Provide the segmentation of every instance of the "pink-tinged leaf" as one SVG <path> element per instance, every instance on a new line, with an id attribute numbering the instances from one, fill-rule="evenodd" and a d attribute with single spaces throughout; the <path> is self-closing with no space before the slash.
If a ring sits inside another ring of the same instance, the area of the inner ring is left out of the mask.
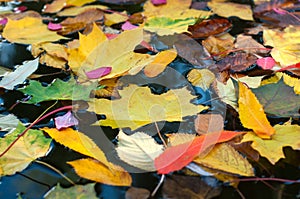
<path id="1" fill-rule="evenodd" d="M 138 26 L 132 24 L 128 21 L 127 21 L 122 25 L 121 29 L 122 27 L 122 30 L 131 30 L 137 28 Z"/>
<path id="2" fill-rule="evenodd" d="M 278 70 L 276 71 L 279 72 L 287 70 L 299 69 L 300 67 L 300 61 L 299 63 L 288 66 L 285 67 Z"/>
<path id="3" fill-rule="evenodd" d="M 62 29 L 62 25 L 61 24 L 57 24 L 50 22 L 48 24 L 48 29 L 54 31 L 61 30 Z"/>
<path id="4" fill-rule="evenodd" d="M 110 73 L 112 69 L 112 67 L 100 67 L 102 68 L 98 68 L 94 70 L 88 71 L 90 72 L 85 72 L 86 76 L 90 79 L 97 79 L 106 75 Z"/>
<path id="5" fill-rule="evenodd" d="M 147 49 L 153 52 L 159 52 L 154 48 L 147 42 L 143 40 L 140 45 L 141 45 Z"/>
<path id="6" fill-rule="evenodd" d="M 154 160 L 155 167 L 160 174 L 166 174 L 181 169 L 190 163 L 195 158 L 202 153 L 217 143 L 226 142 L 239 135 L 243 134 L 243 132 L 223 131 L 219 132 L 216 132 L 203 135 L 196 137 L 193 141 L 178 145 L 167 148 L 162 154 Z"/>
<path id="7" fill-rule="evenodd" d="M 54 119 L 55 121 L 56 128 L 59 130 L 63 128 L 66 128 L 71 126 L 78 125 L 78 121 L 73 115 L 71 112 L 72 111 L 70 111 L 65 114 L 65 115 L 57 117 Z"/>
<path id="8" fill-rule="evenodd" d="M 257 65 L 261 67 L 263 69 L 267 70 L 272 69 L 275 65 L 276 64 L 275 60 L 271 57 L 265 57 L 261 58 L 256 61 Z"/>
<path id="9" fill-rule="evenodd" d="M 120 34 L 109 33 L 107 33 L 105 34 L 108 39 L 110 40 L 115 38 Z"/>
<path id="10" fill-rule="evenodd" d="M 8 19 L 6 18 L 4 18 L 0 20 L 0 25 L 6 25 L 8 21 Z"/>
<path id="11" fill-rule="evenodd" d="M 19 13 L 23 12 L 27 10 L 27 7 L 25 6 L 19 6 L 21 7 L 17 7 L 13 9 L 15 13 Z"/>
<path id="12" fill-rule="evenodd" d="M 273 8 L 273 11 L 277 13 L 278 14 L 283 15 L 287 13 L 288 12 L 284 10 L 279 8 Z"/>
<path id="13" fill-rule="evenodd" d="M 167 2 L 167 0 L 151 0 L 151 3 L 154 5 L 160 5 L 168 3 Z"/>

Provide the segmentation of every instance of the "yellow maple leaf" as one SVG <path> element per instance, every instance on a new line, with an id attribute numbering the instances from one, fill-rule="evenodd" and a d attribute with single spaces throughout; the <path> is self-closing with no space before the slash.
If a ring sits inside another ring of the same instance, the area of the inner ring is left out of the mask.
<path id="1" fill-rule="evenodd" d="M 29 17 L 25 17 L 19 20 L 14 20 L 8 19 L 8 21 L 3 31 L 3 37 L 7 39 L 9 41 L 14 43 L 29 44 L 35 44 L 44 42 L 55 41 L 62 39 L 65 39 L 65 37 L 60 36 L 56 34 L 57 33 L 49 30 L 48 31 L 47 25 L 43 24 L 42 19 L 40 18 Z"/>
<path id="2" fill-rule="evenodd" d="M 69 163 L 75 170 L 78 175 L 84 178 L 95 181 L 97 182 L 115 186 L 130 186 L 132 182 L 132 179 L 129 173 L 127 172 L 122 168 L 115 165 L 112 165 L 109 167 L 96 160 L 89 158 L 84 158 L 86 159 L 81 159 L 67 162 Z"/>
<path id="3" fill-rule="evenodd" d="M 201 165 L 203 165 L 211 169 L 217 170 L 224 171 L 228 173 L 236 174 L 244 176 L 254 176 L 253 168 L 252 167 L 250 163 L 231 146 L 225 143 L 220 143 L 222 144 L 216 144 L 214 147 L 206 156 L 202 157 L 198 157 L 195 159 L 193 161 Z"/>
<path id="4" fill-rule="evenodd" d="M 284 31 L 277 30 L 265 29 L 263 32 L 264 45 L 268 45 L 274 47 L 271 51 L 271 54 L 275 61 L 280 63 L 282 67 L 283 66 L 287 66 L 295 64 L 300 62 L 300 50 L 299 52 L 300 44 L 300 27 L 294 26 L 288 26 L 288 27 L 283 30 Z"/>
<path id="5" fill-rule="evenodd" d="M 105 126 L 110 126 L 113 128 L 120 128 L 129 127 L 133 130 L 137 129 L 137 128 L 150 123 L 160 121 L 182 121 L 182 118 L 189 115 L 194 115 L 208 108 L 201 105 L 196 105 L 189 103 L 194 97 L 185 87 L 180 89 L 174 89 L 160 95 L 155 95 L 151 93 L 150 88 L 146 87 L 139 87 L 135 85 L 131 85 L 119 91 L 121 99 L 114 100 L 102 99 L 96 99 L 89 103 L 89 111 L 93 111 L 99 114 L 106 114 L 106 120 L 100 120 L 98 124 Z"/>
<path id="6" fill-rule="evenodd" d="M 239 82 L 239 97 L 238 101 L 239 109 L 239 116 L 242 123 L 244 127 L 251 129 L 260 137 L 266 139 L 270 139 L 272 135 L 273 135 L 275 131 L 274 129 L 270 124 L 265 114 L 262 106 L 257 99 L 250 89 L 247 88 L 243 83 Z"/>
<path id="7" fill-rule="evenodd" d="M 252 142 L 251 146 L 260 153 L 261 156 L 265 157 L 273 164 L 275 164 L 280 158 L 284 158 L 283 147 L 288 146 L 289 146 L 296 150 L 299 150 L 300 142 L 300 125 L 295 125 L 285 124 L 283 125 L 275 125 L 274 128 L 276 133 L 272 136 L 272 139 L 266 140 L 261 138 L 257 136 L 252 132 L 245 134 L 241 142 L 247 142 L 252 141 Z"/>

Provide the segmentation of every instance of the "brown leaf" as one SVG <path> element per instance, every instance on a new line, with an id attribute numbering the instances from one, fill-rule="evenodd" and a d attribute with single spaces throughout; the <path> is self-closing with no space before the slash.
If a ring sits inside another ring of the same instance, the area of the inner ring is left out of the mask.
<path id="1" fill-rule="evenodd" d="M 97 97 L 109 97 L 120 98 L 120 96 L 118 90 L 118 89 L 121 85 L 120 81 L 118 81 L 118 78 L 114 78 L 110 79 L 105 79 L 100 81 L 99 84 L 100 86 L 104 86 L 104 88 L 96 90 L 93 91 L 93 94 Z"/>
<path id="2" fill-rule="evenodd" d="M 235 43 L 235 48 L 238 48 L 243 49 L 244 52 L 249 53 L 256 53 L 265 54 L 269 52 L 270 50 L 265 49 L 265 47 L 261 44 L 256 41 L 250 36 L 242 35 L 243 34 L 239 35 L 238 36 Z"/>
<path id="3" fill-rule="evenodd" d="M 209 20 L 205 20 L 195 24 L 188 27 L 188 31 L 191 32 L 192 36 L 192 38 L 205 38 L 210 36 L 211 35 L 217 35 L 223 33 L 227 31 L 231 28 L 232 24 L 226 19 L 211 19 Z"/>
<path id="4" fill-rule="evenodd" d="M 231 70 L 235 72 L 239 72 L 245 70 L 249 67 L 256 62 L 257 58 L 256 56 L 244 53 L 238 52 L 240 53 L 236 53 L 233 55 L 228 56 L 220 61 L 217 65 L 218 69 L 221 71 L 227 70 Z"/>
<path id="5" fill-rule="evenodd" d="M 219 114 L 198 114 L 196 119 L 195 120 L 195 129 L 196 131 L 199 135 L 208 133 L 222 131 L 224 127 L 224 121 L 223 117 Z"/>
<path id="6" fill-rule="evenodd" d="M 132 187 L 131 187 L 126 191 L 125 198 L 128 199 L 148 199 L 150 195 L 150 191 L 144 188 Z"/>

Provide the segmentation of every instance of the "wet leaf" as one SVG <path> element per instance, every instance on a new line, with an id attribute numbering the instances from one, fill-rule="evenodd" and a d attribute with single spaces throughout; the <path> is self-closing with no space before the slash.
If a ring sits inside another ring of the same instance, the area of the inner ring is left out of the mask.
<path id="1" fill-rule="evenodd" d="M 17 127 L 19 122 L 18 118 L 14 115 L 13 114 L 5 115 L 0 114 L 0 130 L 3 131 L 9 131 L 16 128 Z"/>
<path id="2" fill-rule="evenodd" d="M 294 90 L 295 94 L 300 95 L 300 79 L 298 78 L 292 77 L 284 73 L 283 74 L 283 80 L 285 84 L 289 86 L 294 88 Z"/>
<path id="3" fill-rule="evenodd" d="M 142 132 L 136 132 L 132 135 L 127 135 L 121 131 L 120 131 L 118 135 L 118 140 L 119 140 L 117 149 L 116 150 L 120 159 L 129 164 L 136 167 L 146 171 L 154 171 L 156 170 L 154 166 L 154 159 L 158 156 L 163 152 L 163 145 L 161 145 L 155 142 L 154 138 Z"/>
<path id="4" fill-rule="evenodd" d="M 85 72 L 86 76 L 90 79 L 97 79 L 106 75 L 108 75 L 111 71 L 111 67 L 100 67 L 100 68 L 92 70 L 92 71 Z"/>
<path id="5" fill-rule="evenodd" d="M 194 98 L 186 88 L 175 89 L 160 95 L 153 95 L 148 87 L 139 87 L 135 85 L 131 85 L 119 91 L 121 99 L 112 100 L 104 99 L 96 99 L 92 102 L 89 103 L 89 108 L 88 110 L 96 112 L 98 114 L 106 114 L 106 119 L 99 121 L 99 124 L 105 126 L 110 126 L 113 128 L 120 128 L 129 127 L 133 130 L 144 125 L 154 122 L 166 120 L 167 121 L 182 121 L 182 118 L 189 115 L 193 115 L 207 109 L 204 106 L 191 104 L 190 100 Z"/>
<path id="6" fill-rule="evenodd" d="M 227 104 L 228 104 L 233 107 L 233 108 L 237 110 L 237 97 L 235 89 L 233 80 L 231 79 L 229 79 L 225 84 L 219 81 L 216 81 L 216 84 L 215 89 L 217 93 L 221 100 Z"/>
<path id="7" fill-rule="evenodd" d="M 219 114 L 198 114 L 196 119 L 195 120 L 195 128 L 196 132 L 200 135 L 209 133 L 222 131 L 224 127 L 224 121 L 223 117 Z"/>
<path id="8" fill-rule="evenodd" d="M 77 7 L 73 7 L 67 8 L 62 11 L 56 14 L 61 17 L 73 16 L 76 16 L 82 13 L 91 9 L 94 9 L 105 10 L 109 8 L 107 6 L 99 5 L 86 5 L 88 6 Z"/>
<path id="9" fill-rule="evenodd" d="M 121 29 L 122 27 L 122 30 L 131 30 L 137 28 L 138 26 L 132 24 L 128 21 L 127 21 L 122 25 Z"/>
<path id="10" fill-rule="evenodd" d="M 105 21 L 104 21 L 106 26 L 110 26 L 112 25 L 121 23 L 127 21 L 129 18 L 126 12 L 119 13 L 115 12 L 114 13 L 106 14 L 108 13 L 103 14 L 105 15 Z"/>
<path id="11" fill-rule="evenodd" d="M 94 2 L 96 0 L 55 0 L 50 4 L 46 4 L 43 10 L 43 12 L 48 13 L 54 13 L 58 12 L 64 8 L 67 7 L 74 6 L 78 6 L 78 7 L 86 4 Z"/>
<path id="12" fill-rule="evenodd" d="M 37 57 L 37 59 L 25 62 L 23 65 L 18 66 L 16 70 L 5 75 L 4 76 L 0 81 L 0 87 L 2 87 L 9 90 L 13 90 L 16 85 L 24 83 L 24 82 L 31 74 L 37 70 L 39 64 L 39 60 Z"/>
<path id="13" fill-rule="evenodd" d="M 227 70 L 231 70 L 237 72 L 245 70 L 255 63 L 257 59 L 256 56 L 252 55 L 253 54 L 239 53 L 235 53 L 234 55 L 230 55 L 218 62 L 217 66 L 221 72 L 222 71 Z"/>
<path id="14" fill-rule="evenodd" d="M 61 39 L 65 39 L 65 38 L 56 34 L 55 32 L 48 30 L 47 25 L 46 25 L 42 23 L 42 19 L 38 18 L 29 17 L 25 17 L 25 18 L 18 20 L 12 20 L 8 19 L 8 22 L 5 27 L 2 34 L 4 38 L 11 42 L 25 44 L 34 44 L 51 41 L 57 41 Z"/>
<path id="15" fill-rule="evenodd" d="M 71 111 L 68 111 L 67 113 L 62 116 L 59 116 L 54 119 L 55 121 L 55 125 L 58 130 L 63 129 L 61 128 L 66 128 L 71 126 L 78 125 L 79 122 L 78 121 L 72 114 Z"/>
<path id="16" fill-rule="evenodd" d="M 255 135 L 254 133 L 250 132 L 244 135 L 244 136 L 241 142 L 247 142 L 252 141 L 252 142 L 251 146 L 260 153 L 261 156 L 265 157 L 273 164 L 274 164 L 280 160 L 281 158 L 285 158 L 283 151 L 283 147 L 288 146 L 289 146 L 296 150 L 299 150 L 300 133 L 300 129 L 299 125 L 295 125 L 285 124 L 283 125 L 276 125 L 274 126 L 275 132 L 271 139 L 268 140 L 262 139 Z"/>
<path id="17" fill-rule="evenodd" d="M 158 171 L 158 173 L 162 174 L 166 174 L 173 171 L 179 170 L 191 162 L 191 161 L 210 147 L 214 146 L 217 143 L 225 142 L 230 140 L 235 137 L 243 133 L 228 131 L 222 131 L 220 132 L 216 132 L 198 136 L 191 141 L 171 147 L 168 147 L 160 156 L 155 159 L 155 166 Z"/>
<path id="18" fill-rule="evenodd" d="M 248 20 L 253 21 L 253 19 L 252 15 L 253 15 L 250 5 L 240 4 L 228 2 L 211 1 L 206 5 L 212 9 L 213 13 L 217 14 L 220 16 L 225 17 L 236 16 L 244 20 Z"/>
<path id="19" fill-rule="evenodd" d="M 193 69 L 188 73 L 187 78 L 189 82 L 191 82 L 192 85 L 195 86 L 202 88 L 204 90 L 208 90 L 208 89 L 212 83 L 215 79 L 215 75 L 210 70 L 206 69 Z"/>
<path id="20" fill-rule="evenodd" d="M 90 158 L 86 158 L 84 159 L 80 159 L 68 162 L 75 170 L 78 175 L 84 178 L 100 183 L 102 183 L 115 186 L 130 186 L 132 182 L 132 180 L 130 174 L 120 167 L 119 167 L 115 165 L 110 165 L 114 167 L 108 167 L 100 162 L 96 160 Z"/>
<path id="21" fill-rule="evenodd" d="M 54 23 L 50 22 L 48 24 L 48 29 L 54 31 L 61 30 L 62 29 L 62 25 L 58 23 Z"/>
<path id="22" fill-rule="evenodd" d="M 254 176 L 254 174 L 252 166 L 248 161 L 231 146 L 225 143 L 221 143 L 223 144 L 216 144 L 214 147 L 206 156 L 202 157 L 198 157 L 195 159 L 193 161 L 201 165 L 203 165 L 209 168 L 222 171 L 233 174 L 235 174 L 243 176 Z"/>
<path id="23" fill-rule="evenodd" d="M 126 191 L 125 198 L 128 199 L 148 199 L 150 196 L 150 192 L 149 190 L 144 188 L 131 187 Z"/>
<path id="24" fill-rule="evenodd" d="M 57 185 L 48 192 L 47 193 L 44 197 L 46 199 L 59 199 L 63 198 L 68 199 L 68 198 L 85 199 L 97 199 L 95 190 L 94 189 L 95 183 L 89 183 L 91 184 L 83 185 L 77 185 L 67 188 L 62 188 L 59 183 L 58 185 Z"/>
<path id="25" fill-rule="evenodd" d="M 252 129 L 257 135 L 259 137 L 263 139 L 270 139 L 271 137 L 275 132 L 274 128 L 271 126 L 264 112 L 263 107 L 257 99 L 253 92 L 243 84 L 244 83 L 239 82 L 239 98 L 238 102 L 239 108 L 239 117 L 243 126 L 246 128 Z"/>
<path id="26" fill-rule="evenodd" d="M 275 65 L 276 64 L 275 60 L 271 57 L 264 57 L 262 58 L 261 58 L 256 61 L 257 65 L 266 70 L 268 70 L 272 69 Z"/>
<path id="27" fill-rule="evenodd" d="M 235 44 L 235 48 L 237 48 L 241 49 L 245 52 L 248 53 L 265 54 L 269 52 L 271 50 L 266 49 L 263 45 L 254 40 L 251 36 L 243 35 L 242 34 L 237 36 Z"/>
<path id="28" fill-rule="evenodd" d="M 0 176 L 7 175 L 12 175 L 19 171 L 21 171 L 27 167 L 31 162 L 40 157 L 45 156 L 50 146 L 51 139 L 45 137 L 42 131 L 38 130 L 31 130 L 31 129 L 15 143 L 10 150 L 5 153 L 5 155 L 0 158 Z M 11 133 L 0 139 L 0 152 L 2 153 L 18 136 L 21 133 L 26 129 L 20 122 L 16 129 Z"/>
<path id="29" fill-rule="evenodd" d="M 228 37 L 225 33 L 223 38 L 223 34 L 221 37 L 210 36 L 204 40 L 203 39 L 202 44 L 209 53 L 217 60 L 219 60 L 227 56 L 234 47 L 234 38 L 230 35 L 228 33 Z"/>

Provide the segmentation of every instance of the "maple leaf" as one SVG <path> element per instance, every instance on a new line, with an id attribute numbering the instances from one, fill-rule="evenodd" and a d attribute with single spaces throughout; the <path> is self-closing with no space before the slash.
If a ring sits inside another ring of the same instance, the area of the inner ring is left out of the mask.
<path id="1" fill-rule="evenodd" d="M 244 176 L 254 176 L 253 168 L 249 162 L 231 146 L 225 143 L 220 143 L 222 144 L 216 144 L 212 150 L 204 157 L 197 157 L 196 159 L 192 160 L 198 164 L 203 165 L 214 170 L 218 170 L 233 174 L 236 174 Z"/>
<path id="2" fill-rule="evenodd" d="M 19 20 L 14 20 L 8 19 L 8 22 L 5 27 L 2 34 L 4 38 L 11 42 L 25 44 L 34 44 L 51 41 L 56 41 L 61 39 L 65 39 L 67 38 L 57 35 L 56 32 L 55 32 L 48 30 L 47 26 L 43 23 L 41 18 L 27 17 L 25 17 Z"/>
<path id="3" fill-rule="evenodd" d="M 258 136 L 265 139 L 269 139 L 273 135 L 275 131 L 273 127 L 272 127 L 267 119 L 262 106 L 257 99 L 250 89 L 247 88 L 243 83 L 239 82 L 239 98 L 238 102 L 239 106 L 239 116 L 242 123 L 244 127 L 252 129 Z"/>
<path id="4" fill-rule="evenodd" d="M 122 132 L 121 130 L 118 135 L 118 140 L 119 140 L 117 149 L 116 150 L 120 159 L 127 163 L 143 170 L 150 171 L 154 171 L 156 170 L 154 166 L 154 159 L 163 152 L 163 145 L 158 145 L 152 137 L 142 132 L 137 132 L 132 135 L 129 136 Z"/>
<path id="5" fill-rule="evenodd" d="M 99 124 L 105 126 L 110 126 L 113 128 L 120 128 L 129 127 L 133 130 L 144 125 L 154 122 L 166 120 L 167 121 L 182 121 L 183 117 L 196 114 L 207 108 L 201 105 L 194 105 L 189 102 L 195 97 L 185 88 L 171 90 L 160 95 L 155 95 L 151 93 L 150 88 L 146 87 L 139 87 L 135 85 L 131 85 L 119 91 L 121 99 L 112 100 L 104 99 L 96 99 L 93 101 L 89 102 L 89 111 L 93 111 L 98 114 L 106 114 L 106 119 L 99 121 Z"/>
<path id="6" fill-rule="evenodd" d="M 25 135 L 20 138 L 0 159 L 0 176 L 7 175 L 11 175 L 26 168 L 30 163 L 36 159 L 45 155 L 49 149 L 51 141 L 51 139 L 45 137 L 42 131 L 38 130 L 33 130 L 29 129 Z M 21 133 L 26 129 L 20 122 L 16 129 L 11 133 L 0 139 L 0 152 L 2 153 L 18 136 Z"/>
<path id="7" fill-rule="evenodd" d="M 242 132 L 222 131 L 220 132 L 216 132 L 203 135 L 195 137 L 191 142 L 188 142 L 167 148 L 160 156 L 155 159 L 155 166 L 158 171 L 158 173 L 162 174 L 166 174 L 173 171 L 179 170 L 191 162 L 195 158 L 202 153 L 207 149 L 217 143 L 226 142 L 239 135 L 243 134 Z"/>
<path id="8" fill-rule="evenodd" d="M 252 141 L 252 142 L 251 146 L 260 153 L 261 156 L 265 157 L 273 164 L 275 164 L 280 159 L 285 157 L 283 151 L 283 147 L 288 146 L 289 146 L 296 150 L 299 150 L 300 142 L 300 125 L 295 125 L 286 124 L 282 125 L 276 125 L 274 126 L 275 132 L 271 139 L 268 140 L 262 139 L 254 134 L 253 132 L 249 132 L 245 134 L 241 142 L 247 142 Z"/>

